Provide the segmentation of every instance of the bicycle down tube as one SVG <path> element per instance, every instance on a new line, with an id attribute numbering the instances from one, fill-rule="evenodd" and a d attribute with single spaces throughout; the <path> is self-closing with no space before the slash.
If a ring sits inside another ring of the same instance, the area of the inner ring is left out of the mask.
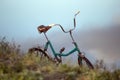
<path id="1" fill-rule="evenodd" d="M 48 41 L 45 46 L 44 50 L 47 50 L 48 46 L 50 46 L 50 48 L 52 51 L 55 57 L 59 55 L 60 56 L 67 56 L 77 51 L 79 54 L 80 52 L 80 51 L 76 43 L 77 42 L 73 42 L 73 43 L 75 47 L 75 48 L 70 51 L 71 52 L 65 53 L 60 54 L 62 53 L 56 53 L 50 41 L 48 39 Z"/>

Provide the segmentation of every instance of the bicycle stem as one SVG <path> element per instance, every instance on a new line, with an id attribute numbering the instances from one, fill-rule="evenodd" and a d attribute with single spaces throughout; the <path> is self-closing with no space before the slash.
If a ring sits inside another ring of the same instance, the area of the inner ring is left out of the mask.
<path id="1" fill-rule="evenodd" d="M 69 31 L 71 37 L 73 42 L 75 42 L 75 41 L 72 35 L 72 31 Z"/>

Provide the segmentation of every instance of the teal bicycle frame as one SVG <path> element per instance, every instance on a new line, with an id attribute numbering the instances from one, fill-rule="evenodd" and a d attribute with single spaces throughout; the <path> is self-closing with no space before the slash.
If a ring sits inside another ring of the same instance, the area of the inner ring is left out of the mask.
<path id="1" fill-rule="evenodd" d="M 92 69 L 94 69 L 93 65 L 91 63 L 84 55 L 82 57 L 82 53 L 81 53 L 79 48 L 78 47 L 77 43 L 75 42 L 73 37 L 71 31 L 69 31 L 70 33 L 70 35 L 73 41 L 74 46 L 75 46 L 72 50 L 67 53 L 60 53 L 62 52 L 58 53 L 56 52 L 52 44 L 49 39 L 48 39 L 46 34 L 44 33 L 45 36 L 47 40 L 47 43 L 45 44 L 44 51 L 47 51 L 48 47 L 49 46 L 52 51 L 52 53 L 53 53 L 55 58 L 53 59 L 57 59 L 58 63 L 59 62 L 63 61 L 61 60 L 61 56 L 67 56 L 75 52 L 78 52 L 78 64 L 81 65 L 82 63 L 82 59 L 84 59 L 87 63 L 88 66 Z M 58 57 L 59 55 L 60 59 Z"/>
<path id="2" fill-rule="evenodd" d="M 80 52 L 80 51 L 76 43 L 77 42 L 73 42 L 73 43 L 75 47 L 75 48 L 71 50 L 71 51 L 67 53 L 64 53 L 60 54 L 62 53 L 57 53 L 53 47 L 53 46 L 49 40 L 46 44 L 44 49 L 47 50 L 47 49 L 49 45 L 55 57 L 60 56 L 67 56 L 77 51 L 79 54 Z"/>
<path id="3" fill-rule="evenodd" d="M 45 52 L 48 48 L 48 45 L 52 51 L 53 55 L 54 53 L 55 58 L 57 58 L 57 56 L 67 56 L 75 52 L 79 52 L 77 53 L 81 54 L 80 49 L 79 49 L 77 44 L 74 40 L 72 34 L 70 32 L 70 35 L 73 41 L 73 43 L 75 47 L 76 48 L 74 48 L 70 51 L 68 53 L 64 53 L 60 54 L 62 53 L 57 53 L 54 48 L 52 44 L 48 38 L 47 37 L 46 33 L 44 33 L 45 36 L 47 40 L 47 43 L 46 43 L 44 48 Z"/>
<path id="4" fill-rule="evenodd" d="M 94 68 L 90 61 L 80 52 L 80 49 L 79 49 L 77 44 L 74 40 L 73 35 L 72 37 L 72 32 L 76 27 L 76 19 L 75 21 L 76 15 L 78 15 L 80 11 L 78 11 L 74 16 L 74 28 L 69 30 L 70 31 L 65 31 L 61 25 L 59 24 L 53 24 L 46 26 L 43 25 L 39 26 L 38 25 L 38 30 L 40 33 L 44 33 L 45 36 L 47 40 L 47 44 L 46 42 L 44 49 L 44 52 L 47 51 L 48 47 L 50 47 L 50 50 L 51 48 L 53 54 L 55 58 L 53 59 L 55 59 L 59 62 L 61 62 L 61 56 L 67 56 L 75 52 L 79 53 L 78 54 L 78 64 L 81 65 L 82 64 L 82 60 L 86 61 L 87 65 L 91 68 L 93 69 Z M 46 34 L 46 33 L 49 29 L 53 27 L 53 26 L 57 26 L 61 28 L 64 33 L 69 33 L 74 45 L 74 48 L 67 53 L 61 53 L 63 52 L 65 48 L 62 48 L 59 53 L 56 52 L 52 44 L 48 38 Z"/>

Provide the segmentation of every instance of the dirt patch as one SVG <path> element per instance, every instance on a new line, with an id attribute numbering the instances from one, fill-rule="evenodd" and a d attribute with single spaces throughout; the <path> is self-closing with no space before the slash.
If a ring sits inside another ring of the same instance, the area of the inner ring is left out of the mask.
<path id="1" fill-rule="evenodd" d="M 68 76 L 64 73 L 56 72 L 57 73 L 48 74 L 44 75 L 44 80 L 65 80 L 65 77 Z"/>

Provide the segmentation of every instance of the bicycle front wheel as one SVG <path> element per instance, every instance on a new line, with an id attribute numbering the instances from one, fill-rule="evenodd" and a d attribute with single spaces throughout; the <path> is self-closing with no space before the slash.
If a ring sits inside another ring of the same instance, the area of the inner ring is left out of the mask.
<path id="1" fill-rule="evenodd" d="M 94 67 L 88 58 L 87 58 L 83 55 L 79 54 L 78 57 L 78 63 L 81 67 L 82 66 L 84 61 L 88 67 L 88 68 L 93 69 L 94 69 Z"/>

